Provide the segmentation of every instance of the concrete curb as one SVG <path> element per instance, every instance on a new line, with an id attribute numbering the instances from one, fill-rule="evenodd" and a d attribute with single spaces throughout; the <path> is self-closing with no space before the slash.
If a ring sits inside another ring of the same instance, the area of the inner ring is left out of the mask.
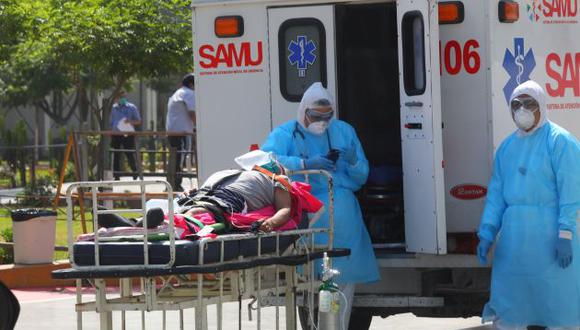
<path id="1" fill-rule="evenodd" d="M 25 265 L 14 264 L 0 265 L 0 279 L 9 289 L 22 288 L 48 287 L 75 286 L 75 280 L 58 280 L 52 279 L 51 274 L 54 270 L 66 268 L 70 268 L 70 265 L 68 261 L 57 261 L 49 264 Z"/>

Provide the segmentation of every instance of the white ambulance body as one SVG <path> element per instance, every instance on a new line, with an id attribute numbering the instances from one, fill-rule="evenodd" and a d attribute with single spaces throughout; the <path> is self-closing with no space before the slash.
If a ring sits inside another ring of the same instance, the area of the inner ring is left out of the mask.
<path id="1" fill-rule="evenodd" d="M 196 81 L 199 178 L 203 179 L 216 170 L 234 167 L 233 157 L 248 151 L 251 144 L 261 144 L 273 128 L 295 117 L 301 94 L 312 82 L 321 81 L 336 98 L 338 117 L 354 126 L 372 167 L 369 182 L 358 194 L 381 269 L 381 283 L 357 287 L 354 317 L 383 316 L 409 310 L 421 315 L 469 316 L 479 314 L 489 290 L 489 268 L 480 268 L 473 254 L 477 229 L 483 208 L 495 150 L 514 127 L 508 109 L 508 97 L 517 84 L 532 79 L 541 84 L 548 94 L 548 118 L 580 137 L 580 0 L 526 0 L 458 1 L 408 0 L 388 1 L 259 0 L 219 1 L 193 0 L 194 53 Z"/>

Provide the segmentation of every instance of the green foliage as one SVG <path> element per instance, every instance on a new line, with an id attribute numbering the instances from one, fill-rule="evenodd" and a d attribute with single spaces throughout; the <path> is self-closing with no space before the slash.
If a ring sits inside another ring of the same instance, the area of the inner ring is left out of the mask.
<path id="1" fill-rule="evenodd" d="M 13 250 L 8 248 L 0 248 L 0 264 L 9 264 L 13 263 Z M 11 223 L 9 227 L 0 228 L 0 241 L 9 242 L 13 242 L 13 232 Z M 1 222 L 6 222 L 10 220 L 6 219 L 1 219 L 0 218 Z"/>
<path id="2" fill-rule="evenodd" d="M 69 162 L 65 171 L 64 182 L 73 182 L 78 180 L 76 180 L 75 171 L 74 164 L 73 164 L 70 162 Z"/>
<path id="3" fill-rule="evenodd" d="M 0 237 L 2 237 L 5 242 L 13 242 L 13 231 L 11 227 L 10 227 L 0 230 Z"/>
<path id="4" fill-rule="evenodd" d="M 25 163 L 27 155 L 27 151 L 23 149 L 17 148 L 18 147 L 26 145 L 28 143 L 27 130 L 26 124 L 23 120 L 19 120 L 12 130 L 5 127 L 3 122 L 1 123 L 0 130 L 0 137 L 1 145 L 12 148 L 0 150 L 0 157 L 6 161 L 8 165 L 8 169 L 5 171 L 13 174 L 20 170 L 21 183 L 25 183 L 26 171 Z M 11 177 L 13 187 L 15 184 L 14 176 Z"/>
<path id="5" fill-rule="evenodd" d="M 0 34 L 0 62 L 8 58 L 12 49 L 19 41 L 24 33 L 24 22 L 26 17 L 22 11 L 18 10 L 18 6 L 16 6 L 18 0 L 0 0 L 0 31 L 3 31 Z"/>
<path id="6" fill-rule="evenodd" d="M 0 264 L 10 264 L 14 263 L 14 259 L 12 250 L 10 249 L 0 248 Z"/>
<path id="7" fill-rule="evenodd" d="M 14 262 L 13 255 L 13 251 L 12 249 L 4 248 L 0 248 L 0 264 L 10 264 Z M 5 227 L 7 228 L 0 229 L 0 239 L 1 237 L 4 242 L 13 242 L 13 232 L 12 227 Z"/>
<path id="8" fill-rule="evenodd" d="M 0 102 L 11 106 L 30 105 L 38 106 L 56 120 L 67 119 L 69 112 L 63 113 L 61 108 L 67 103 L 61 95 L 76 94 L 71 106 L 89 108 L 83 101 L 88 99 L 88 89 L 104 93 L 105 99 L 100 107 L 95 105 L 91 107 L 104 129 L 112 101 L 121 89 L 133 78 L 151 79 L 191 71 L 191 37 L 189 0 L 0 0 L 0 79 Z M 14 31 L 7 37 L 5 31 Z M 51 102 L 47 101 L 47 97 L 52 97 Z"/>
<path id="9" fill-rule="evenodd" d="M 36 184 L 27 184 L 22 194 L 24 197 L 22 200 L 22 205 L 32 207 L 45 207 L 50 206 L 55 192 L 55 180 L 50 176 L 44 176 L 36 179 Z"/>
<path id="10" fill-rule="evenodd" d="M 0 104 L 12 107 L 31 106 L 41 110 L 59 125 L 65 126 L 76 112 L 82 124 L 86 124 L 89 118 L 94 118 L 90 129 L 107 129 L 109 114 L 115 97 L 135 79 L 151 81 L 150 85 L 162 90 L 174 85 L 174 77 L 192 71 L 191 13 L 189 0 L 0 0 Z M 89 165 L 90 169 L 97 167 L 97 173 L 101 173 L 106 164 L 107 155 L 104 151 L 104 140 L 102 140 L 94 153 Z"/>
<path id="11" fill-rule="evenodd" d="M 15 176 L 15 174 L 12 170 L 8 164 L 0 164 L 0 179 L 9 179 Z"/>

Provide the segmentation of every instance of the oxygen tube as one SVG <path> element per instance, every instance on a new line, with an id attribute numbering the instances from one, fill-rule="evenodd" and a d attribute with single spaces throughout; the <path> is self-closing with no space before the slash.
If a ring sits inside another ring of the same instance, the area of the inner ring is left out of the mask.
<path id="1" fill-rule="evenodd" d="M 322 284 L 320 285 L 319 290 L 318 330 L 340 330 L 341 321 L 340 318 L 340 305 L 341 293 L 338 286 L 334 281 L 335 278 L 340 275 L 340 271 L 330 268 L 330 259 L 325 251 L 323 259 Z"/>

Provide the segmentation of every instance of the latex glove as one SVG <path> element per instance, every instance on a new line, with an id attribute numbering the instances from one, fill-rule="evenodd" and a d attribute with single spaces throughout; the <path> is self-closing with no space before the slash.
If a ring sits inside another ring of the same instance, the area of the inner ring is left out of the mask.
<path id="1" fill-rule="evenodd" d="M 481 265 L 485 265 L 484 266 L 488 264 L 488 254 L 490 249 L 493 243 L 485 239 L 481 239 L 477 247 L 477 256 Z"/>
<path id="2" fill-rule="evenodd" d="M 572 240 L 564 238 L 559 238 L 556 247 L 556 258 L 560 267 L 564 269 L 568 267 L 572 262 L 573 258 L 572 245 Z"/>
<path id="3" fill-rule="evenodd" d="M 334 163 L 330 160 L 327 158 L 323 156 L 315 156 L 315 157 L 304 159 L 304 163 L 305 169 L 319 169 L 323 170 L 332 171 L 334 168 Z"/>
<path id="4" fill-rule="evenodd" d="M 351 144 L 350 148 L 347 149 L 342 152 L 342 158 L 351 165 L 355 165 L 356 164 L 358 160 L 358 156 L 356 150 L 356 148 L 354 144 Z"/>

